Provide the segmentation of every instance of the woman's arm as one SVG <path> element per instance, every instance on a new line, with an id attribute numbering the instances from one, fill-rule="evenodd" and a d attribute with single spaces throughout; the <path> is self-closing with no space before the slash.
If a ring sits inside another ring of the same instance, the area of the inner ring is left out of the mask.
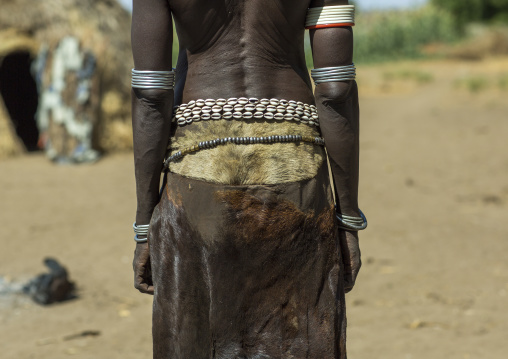
<path id="1" fill-rule="evenodd" d="M 160 178 L 164 156 L 169 140 L 174 94 L 173 90 L 134 88 L 132 92 L 132 117 L 137 204 L 136 221 L 137 225 L 144 225 L 149 223 L 154 209 L 159 200 Z M 169 71 L 172 67 L 172 38 L 173 34 L 171 14 L 168 0 L 133 0 L 133 11 L 131 32 L 133 57 L 136 70 L 149 71 Z M 153 292 L 151 285 L 149 255 L 148 245 L 144 243 L 137 243 L 133 266 L 135 273 L 135 287 L 142 292 Z"/>
<path id="2" fill-rule="evenodd" d="M 359 149 L 359 111 L 357 86 L 355 81 L 338 81 L 318 84 L 315 89 L 315 97 L 319 115 L 321 131 L 324 138 L 332 172 L 336 197 L 337 211 L 342 214 L 349 216 L 360 217 L 358 205 Z M 351 65 L 353 60 L 353 35 L 351 27 L 333 27 L 311 30 L 310 34 L 314 63 L 314 68 L 334 67 Z M 340 230 L 340 235 L 342 252 L 346 274 L 346 290 L 351 290 L 354 284 L 361 265 L 357 231 L 346 231 Z M 311 7 L 343 5 L 348 5 L 348 0 L 315 0 L 311 2 Z"/>

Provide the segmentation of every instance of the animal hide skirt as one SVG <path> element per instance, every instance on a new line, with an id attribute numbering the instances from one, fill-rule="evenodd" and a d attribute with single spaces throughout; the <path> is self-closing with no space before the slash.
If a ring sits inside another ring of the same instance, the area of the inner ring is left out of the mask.
<path id="1" fill-rule="evenodd" d="M 343 279 L 334 208 L 326 164 L 313 179 L 298 182 L 270 185 L 221 185 L 188 178 L 169 172 L 167 184 L 160 202 L 154 211 L 149 233 L 152 273 L 155 290 L 153 306 L 153 330 L 154 358 L 189 359 L 264 359 L 307 358 L 317 359 L 346 358 L 345 340 L 346 324 Z"/>

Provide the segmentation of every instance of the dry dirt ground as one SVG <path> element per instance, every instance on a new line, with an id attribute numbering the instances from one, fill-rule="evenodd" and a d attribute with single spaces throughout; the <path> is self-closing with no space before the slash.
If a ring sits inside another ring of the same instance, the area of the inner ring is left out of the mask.
<path id="1" fill-rule="evenodd" d="M 349 323 L 348 356 L 353 359 L 474 359 L 508 359 L 508 150 L 508 58 L 471 63 L 447 62 L 413 62 L 359 68 L 362 104 L 361 204 L 370 221 L 369 229 L 361 235 L 364 264 L 355 290 L 347 296 Z M 0 162 L 1 229 L 3 233 L 0 242 L 0 323 L 0 358 L 151 358 L 150 318 L 151 298 L 137 293 L 132 287 L 131 258 L 134 247 L 130 225 L 135 212 L 132 154 L 109 155 L 94 166 L 60 167 L 51 164 L 41 155 L 21 157 Z M 7 294 L 5 288 L 15 289 L 30 277 L 44 270 L 41 262 L 45 256 L 54 256 L 67 266 L 79 289 L 79 299 L 42 308 L 19 295 Z"/>

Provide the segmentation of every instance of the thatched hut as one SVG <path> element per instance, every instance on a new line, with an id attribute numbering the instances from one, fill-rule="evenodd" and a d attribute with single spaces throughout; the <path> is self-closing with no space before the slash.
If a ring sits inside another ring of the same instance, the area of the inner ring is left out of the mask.
<path id="1" fill-rule="evenodd" d="M 130 52 L 130 14 L 118 4 L 117 0 L 2 0 L 0 15 L 0 158 L 32 149 L 39 136 L 35 125 L 34 114 L 38 106 L 39 97 L 33 71 L 33 63 L 43 47 L 51 54 L 65 37 L 69 36 L 78 39 L 81 47 L 92 53 L 96 61 L 92 95 L 97 108 L 94 124 L 93 148 L 107 151 L 131 148 L 130 101 L 130 70 L 132 63 Z"/>

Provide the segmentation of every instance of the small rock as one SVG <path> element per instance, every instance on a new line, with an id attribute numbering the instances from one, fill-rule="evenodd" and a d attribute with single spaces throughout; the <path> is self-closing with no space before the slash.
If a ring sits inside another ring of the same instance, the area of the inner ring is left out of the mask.
<path id="1" fill-rule="evenodd" d="M 409 326 L 409 328 L 413 330 L 425 327 L 427 324 L 425 322 L 418 319 L 415 319 Z"/>
<path id="2" fill-rule="evenodd" d="M 23 291 L 30 296 L 38 304 L 46 305 L 71 299 L 75 297 L 74 292 L 75 287 L 74 283 L 69 281 L 67 270 L 56 260 L 52 258 L 46 258 L 43 263 L 49 268 L 50 272 L 39 275 L 24 286 Z"/>

